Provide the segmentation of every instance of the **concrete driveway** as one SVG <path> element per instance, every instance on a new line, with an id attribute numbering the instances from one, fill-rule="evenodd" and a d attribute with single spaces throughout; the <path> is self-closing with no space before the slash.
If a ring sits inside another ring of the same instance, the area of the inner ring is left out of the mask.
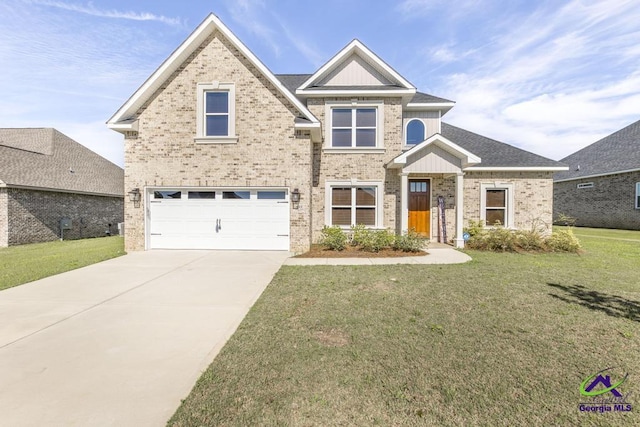
<path id="1" fill-rule="evenodd" d="M 226 342 L 289 254 L 284 252 L 188 251 L 152 251 L 135 253 L 0 292 L 0 424 L 14 426 L 163 426 L 190 391 L 197 379 Z"/>

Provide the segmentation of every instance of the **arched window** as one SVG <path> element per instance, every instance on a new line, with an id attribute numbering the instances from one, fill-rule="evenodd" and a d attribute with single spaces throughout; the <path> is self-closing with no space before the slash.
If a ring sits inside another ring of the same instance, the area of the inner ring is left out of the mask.
<path id="1" fill-rule="evenodd" d="M 406 128 L 406 145 L 413 145 L 424 141 L 425 137 L 425 128 L 424 123 L 418 119 L 414 119 L 409 121 Z"/>

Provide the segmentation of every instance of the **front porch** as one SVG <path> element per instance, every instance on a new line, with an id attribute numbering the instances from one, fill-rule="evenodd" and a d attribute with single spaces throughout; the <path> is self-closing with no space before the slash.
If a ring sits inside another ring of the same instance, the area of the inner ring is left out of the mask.
<path id="1" fill-rule="evenodd" d="M 390 169 L 397 169 L 401 180 L 400 203 L 400 227 L 402 231 L 412 229 L 428 237 L 432 242 L 451 243 L 457 248 L 464 248 L 463 230 L 464 200 L 464 168 L 480 163 L 480 158 L 458 146 L 437 133 L 398 156 L 386 166 Z"/>

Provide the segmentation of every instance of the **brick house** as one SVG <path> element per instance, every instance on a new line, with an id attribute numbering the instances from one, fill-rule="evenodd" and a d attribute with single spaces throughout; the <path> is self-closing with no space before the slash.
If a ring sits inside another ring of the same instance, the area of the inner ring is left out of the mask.
<path id="1" fill-rule="evenodd" d="M 125 203 L 126 250 L 165 248 L 261 249 L 304 251 L 317 240 L 324 225 L 338 225 L 346 228 L 356 223 L 375 228 L 387 228 L 400 232 L 412 228 L 432 239 L 443 238 L 463 247 L 462 228 L 468 220 L 498 221 L 512 228 L 529 227 L 538 222 L 552 224 L 553 172 L 566 169 L 560 163 L 441 122 L 441 117 L 453 107 L 455 102 L 422 93 L 359 41 L 355 39 L 313 74 L 274 75 L 215 15 L 210 15 L 122 106 L 107 123 L 110 128 L 125 135 L 125 190 L 142 196 L 140 202 Z"/>
<path id="2" fill-rule="evenodd" d="M 554 219 L 563 214 L 575 218 L 578 226 L 640 230 L 640 121 L 636 121 L 624 128 L 568 156 L 560 161 L 570 166 L 569 170 L 556 173 L 554 177 Z"/>
<path id="3" fill-rule="evenodd" d="M 117 234 L 117 224 L 123 221 L 123 190 L 124 170 L 56 130 L 51 128 L 32 128 L 27 129 L 0 129 L 0 247 L 55 240 L 60 238 L 69 239 L 103 236 L 108 232 Z"/>

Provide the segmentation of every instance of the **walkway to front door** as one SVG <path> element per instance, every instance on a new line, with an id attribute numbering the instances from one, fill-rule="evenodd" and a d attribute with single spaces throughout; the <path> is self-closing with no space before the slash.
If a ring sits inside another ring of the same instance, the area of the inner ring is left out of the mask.
<path id="1" fill-rule="evenodd" d="M 428 238 L 430 237 L 430 181 L 427 179 L 420 179 L 418 180 L 409 180 L 409 198 L 408 209 L 409 213 L 408 224 L 409 229 L 415 229 L 416 232 Z"/>

